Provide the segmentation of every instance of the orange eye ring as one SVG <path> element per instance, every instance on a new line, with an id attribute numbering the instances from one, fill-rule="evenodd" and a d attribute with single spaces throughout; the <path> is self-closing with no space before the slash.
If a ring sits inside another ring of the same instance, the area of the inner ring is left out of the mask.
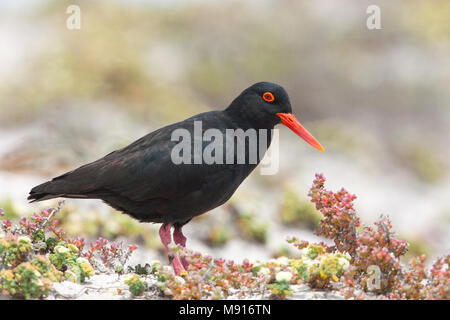
<path id="1" fill-rule="evenodd" d="M 264 92 L 262 96 L 265 101 L 269 102 L 273 102 L 275 99 L 274 95 L 270 92 Z"/>

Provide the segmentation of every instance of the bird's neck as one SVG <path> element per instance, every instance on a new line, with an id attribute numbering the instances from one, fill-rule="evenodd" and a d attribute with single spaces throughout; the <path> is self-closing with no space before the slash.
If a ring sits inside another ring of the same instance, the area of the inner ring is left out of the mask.
<path id="1" fill-rule="evenodd" d="M 258 129 L 265 129 L 269 130 L 273 129 L 276 123 L 273 119 L 262 113 L 256 112 L 250 112 L 251 108 L 241 101 L 234 100 L 223 112 L 228 115 L 239 128 L 246 129 L 251 129 L 249 128 Z"/>

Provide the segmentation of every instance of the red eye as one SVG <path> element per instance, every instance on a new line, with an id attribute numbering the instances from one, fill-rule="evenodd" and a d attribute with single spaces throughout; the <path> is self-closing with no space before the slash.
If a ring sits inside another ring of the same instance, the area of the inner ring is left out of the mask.
<path id="1" fill-rule="evenodd" d="M 265 92 L 262 96 L 265 101 L 269 102 L 273 102 L 275 100 L 274 95 L 270 92 Z"/>

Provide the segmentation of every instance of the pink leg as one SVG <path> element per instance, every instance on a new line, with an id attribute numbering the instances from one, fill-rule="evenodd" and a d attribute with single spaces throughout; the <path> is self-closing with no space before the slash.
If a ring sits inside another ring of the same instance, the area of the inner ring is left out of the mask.
<path id="1" fill-rule="evenodd" d="M 182 231 L 182 227 L 175 227 L 173 235 L 174 240 L 175 244 L 176 244 L 182 247 L 185 247 L 186 243 L 186 238 L 183 234 Z M 182 256 L 181 261 L 185 269 L 187 269 L 189 265 L 185 258 L 183 257 Z"/>
<path id="2" fill-rule="evenodd" d="M 171 231 L 172 223 L 168 223 L 162 225 L 159 231 L 159 233 L 161 240 L 169 255 L 169 260 L 171 255 L 173 257 L 171 261 L 174 271 L 176 275 L 180 275 L 182 271 L 184 271 L 185 270 L 182 265 L 177 255 L 169 248 L 169 244 L 172 242 Z"/>

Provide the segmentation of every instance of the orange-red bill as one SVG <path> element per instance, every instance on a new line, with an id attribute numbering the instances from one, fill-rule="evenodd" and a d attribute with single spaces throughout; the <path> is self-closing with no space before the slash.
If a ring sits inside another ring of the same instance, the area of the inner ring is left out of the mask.
<path id="1" fill-rule="evenodd" d="M 326 151 L 325 150 L 319 142 L 300 124 L 293 114 L 289 113 L 277 113 L 276 115 L 280 117 L 281 119 L 281 123 L 289 128 L 308 143 L 315 148 L 322 152 Z"/>

